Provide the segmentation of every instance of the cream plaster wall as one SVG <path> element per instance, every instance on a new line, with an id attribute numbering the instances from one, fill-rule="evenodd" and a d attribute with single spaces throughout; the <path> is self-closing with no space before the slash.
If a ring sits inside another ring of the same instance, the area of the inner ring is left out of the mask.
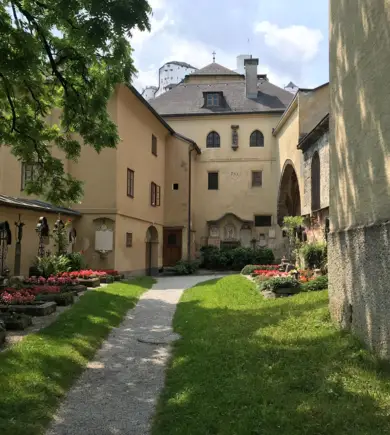
<path id="1" fill-rule="evenodd" d="M 390 113 L 389 109 L 390 89 L 387 77 L 390 60 L 390 0 L 359 0 L 355 1 L 331 1 L 330 47 L 331 103 L 330 151 L 331 159 L 331 228 L 335 230 L 389 219 L 390 213 Z"/>
<path id="2" fill-rule="evenodd" d="M 133 217 L 144 221 L 150 224 L 163 225 L 164 221 L 165 175 L 165 162 L 166 142 L 169 134 L 166 128 L 157 119 L 136 97 L 127 87 L 123 86 L 118 89 L 117 110 L 118 129 L 121 140 L 116 156 L 116 187 L 117 209 L 120 214 Z M 150 206 L 151 189 L 151 182 L 154 182 L 161 187 L 160 207 L 154 207 Z M 134 198 L 127 197 L 127 167 L 135 172 L 134 189 Z M 157 137 L 157 157 L 151 153 L 152 142 L 152 133 Z"/>
<path id="3" fill-rule="evenodd" d="M 278 183 L 281 178 L 284 166 L 287 160 L 292 160 L 298 179 L 300 192 L 301 204 L 303 204 L 303 156 L 302 151 L 297 149 L 300 131 L 299 110 L 297 106 L 291 114 L 282 127 L 278 132 L 276 136 L 277 142 L 277 152 L 278 172 L 277 177 Z"/>
<path id="4" fill-rule="evenodd" d="M 146 260 L 146 239 L 147 231 L 150 225 L 146 222 L 122 215 L 118 215 L 116 219 L 115 254 L 115 268 L 123 272 L 129 272 L 136 275 L 141 275 L 145 274 Z M 157 258 L 154 256 L 152 261 L 155 267 L 162 267 L 163 259 L 163 225 L 155 225 L 156 230 L 158 231 Z M 133 240 L 132 247 L 126 247 L 126 233 L 133 233 Z"/>

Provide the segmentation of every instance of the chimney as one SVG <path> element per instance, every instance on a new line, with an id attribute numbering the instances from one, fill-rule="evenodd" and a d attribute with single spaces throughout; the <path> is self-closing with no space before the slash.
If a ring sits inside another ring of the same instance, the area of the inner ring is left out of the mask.
<path id="1" fill-rule="evenodd" d="M 259 59 L 252 58 L 244 60 L 245 69 L 246 91 L 246 98 L 257 98 L 258 91 L 257 90 L 257 67 L 259 63 Z"/>

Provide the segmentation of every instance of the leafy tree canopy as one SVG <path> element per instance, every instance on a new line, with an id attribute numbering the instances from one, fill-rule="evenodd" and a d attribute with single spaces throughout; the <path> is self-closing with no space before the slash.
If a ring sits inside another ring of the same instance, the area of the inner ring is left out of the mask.
<path id="1" fill-rule="evenodd" d="M 132 51 L 127 38 L 135 27 L 141 30 L 150 30 L 148 15 L 152 10 L 146 0 L 0 0 L 0 143 L 11 147 L 13 153 L 20 161 L 34 165 L 34 178 L 27 184 L 26 192 L 45 196 L 52 203 L 75 202 L 82 194 L 82 184 L 67 173 L 60 159 L 53 157 L 52 147 L 56 146 L 63 151 L 67 159 L 76 160 L 81 150 L 81 143 L 91 146 L 98 152 L 106 147 L 113 148 L 119 141 L 116 125 L 111 121 L 107 112 L 107 104 L 116 84 L 128 82 L 135 71 L 131 55 Z M 54 121 L 57 107 L 60 114 L 60 121 Z M 76 139 L 79 134 L 80 142 Z"/>

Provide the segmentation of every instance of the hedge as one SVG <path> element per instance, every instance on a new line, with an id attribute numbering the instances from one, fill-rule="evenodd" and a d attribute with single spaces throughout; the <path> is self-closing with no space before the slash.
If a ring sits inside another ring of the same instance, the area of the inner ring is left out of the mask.
<path id="1" fill-rule="evenodd" d="M 256 249 L 239 247 L 232 249 L 221 249 L 211 246 L 201 248 L 202 256 L 202 267 L 213 270 L 228 270 L 241 271 L 246 265 L 257 264 L 261 264 L 268 265 L 273 263 L 275 259 L 274 255 L 271 249 Z"/>

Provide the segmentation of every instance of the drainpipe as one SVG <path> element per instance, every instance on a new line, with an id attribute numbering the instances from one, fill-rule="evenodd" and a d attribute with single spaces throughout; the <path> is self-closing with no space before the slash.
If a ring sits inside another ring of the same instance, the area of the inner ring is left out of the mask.
<path id="1" fill-rule="evenodd" d="M 191 201 L 192 197 L 191 186 L 192 158 L 191 160 L 193 149 L 195 148 L 189 147 L 189 151 L 188 155 L 189 159 L 188 172 L 188 207 L 187 228 L 187 260 L 191 262 Z"/>

